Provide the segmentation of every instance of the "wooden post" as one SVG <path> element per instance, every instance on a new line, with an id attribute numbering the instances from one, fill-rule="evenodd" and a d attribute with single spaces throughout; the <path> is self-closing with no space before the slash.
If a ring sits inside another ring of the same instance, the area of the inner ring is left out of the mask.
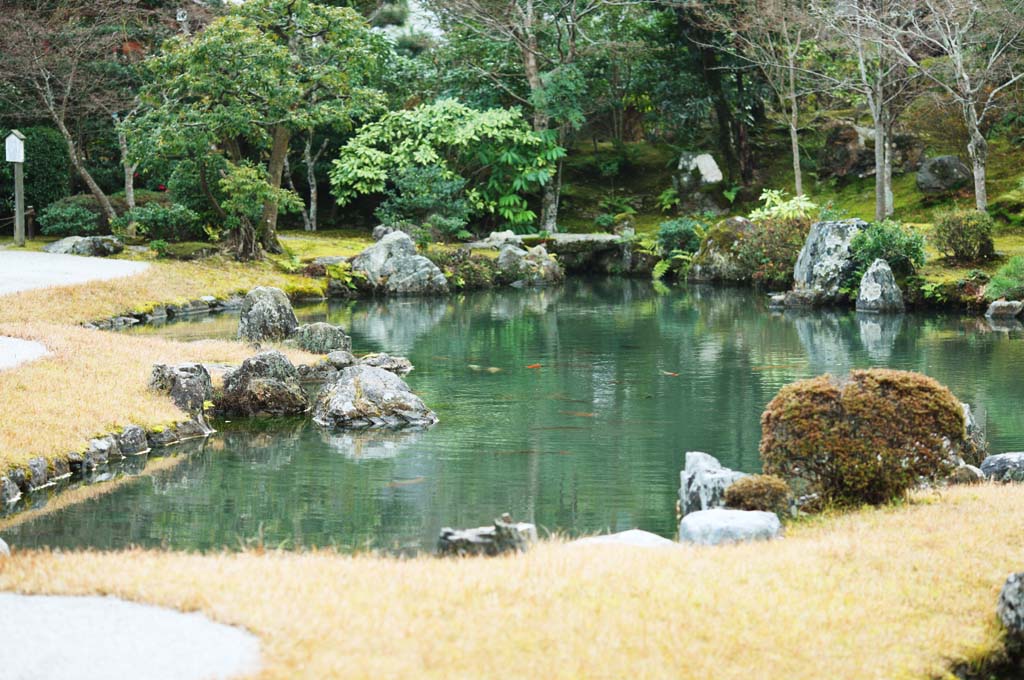
<path id="1" fill-rule="evenodd" d="M 15 196 L 15 225 L 14 234 L 15 246 L 25 246 L 25 207 L 23 167 L 24 161 L 24 135 L 17 130 L 11 130 L 5 141 L 5 147 L 6 161 L 14 164 Z"/>

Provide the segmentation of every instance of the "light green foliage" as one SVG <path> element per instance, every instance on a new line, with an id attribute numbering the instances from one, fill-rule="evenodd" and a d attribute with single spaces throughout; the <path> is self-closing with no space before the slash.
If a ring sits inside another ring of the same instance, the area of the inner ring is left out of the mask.
<path id="1" fill-rule="evenodd" d="M 989 259 L 994 255 L 994 245 L 992 235 L 994 227 L 994 222 L 991 216 L 984 212 L 975 210 L 952 210 L 938 214 L 936 218 L 932 240 L 935 248 L 948 257 L 965 262 L 974 262 Z"/>
<path id="2" fill-rule="evenodd" d="M 1000 298 L 1015 299 L 1024 299 L 1024 256 L 1015 256 L 999 269 L 992 277 L 985 291 L 986 297 L 990 300 L 995 300 Z"/>
<path id="3" fill-rule="evenodd" d="M 68 201 L 58 201 L 43 210 L 38 219 L 43 234 L 54 236 L 69 236 L 74 235 L 85 236 L 97 233 L 100 228 L 100 219 L 94 212 L 76 203 Z"/>
<path id="4" fill-rule="evenodd" d="M 223 201 L 222 206 L 229 216 L 237 218 L 245 217 L 255 221 L 264 202 L 269 201 L 276 202 L 282 212 L 294 212 L 300 210 L 302 206 L 301 199 L 292 191 L 273 187 L 267 182 L 263 169 L 249 162 L 230 165 L 224 175 L 219 181 L 219 186 L 227 198 Z"/>
<path id="5" fill-rule="evenodd" d="M 518 110 L 504 109 L 476 110 L 449 99 L 432 104 L 388 113 L 379 120 L 362 127 L 342 149 L 330 172 L 332 187 L 340 205 L 346 205 L 359 195 L 384 193 L 394 177 L 413 167 L 437 167 L 445 179 L 463 178 L 466 182 L 464 196 L 474 214 L 494 215 L 518 230 L 526 230 L 537 217 L 527 203 L 526 194 L 539 188 L 551 180 L 558 160 L 566 153 L 549 135 L 532 132 Z"/>
<path id="6" fill-rule="evenodd" d="M 437 166 L 422 167 L 412 166 L 402 170 L 385 191 L 387 197 L 374 213 L 382 224 L 407 230 L 414 233 L 422 229 L 427 240 L 446 240 L 467 238 L 472 236 L 466 229 L 471 210 L 464 196 L 465 179 L 459 177 L 445 177 L 443 171 Z"/>
<path id="7" fill-rule="evenodd" d="M 791 197 L 783 190 L 765 189 L 759 197 L 764 206 L 751 212 L 748 218 L 754 222 L 765 220 L 808 220 L 818 211 L 818 206 L 805 195 Z"/>
<path id="8" fill-rule="evenodd" d="M 884 259 L 897 277 L 904 277 L 913 275 L 917 269 L 926 263 L 924 235 L 912 228 L 893 220 L 885 220 L 873 223 L 867 228 L 857 233 L 851 241 L 851 251 L 858 268 L 857 280 L 875 259 Z"/>

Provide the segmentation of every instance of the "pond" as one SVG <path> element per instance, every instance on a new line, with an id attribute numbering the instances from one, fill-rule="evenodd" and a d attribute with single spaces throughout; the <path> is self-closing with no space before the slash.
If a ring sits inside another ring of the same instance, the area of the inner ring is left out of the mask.
<path id="1" fill-rule="evenodd" d="M 409 356 L 417 368 L 406 380 L 441 417 L 437 427 L 419 432 L 326 432 L 304 420 L 216 422 L 219 433 L 206 442 L 173 452 L 173 460 L 133 461 L 111 481 L 75 490 L 90 499 L 70 505 L 37 493 L 30 504 L 43 507 L 31 519 L 5 531 L 5 539 L 19 546 L 116 548 L 131 545 L 207 550 L 261 541 L 268 546 L 370 548 L 401 552 L 432 549 L 441 526 L 479 526 L 506 511 L 547 531 L 574 534 L 641 528 L 671 537 L 675 533 L 674 504 L 685 450 L 705 450 L 735 469 L 758 471 L 759 414 L 780 387 L 793 380 L 857 367 L 882 366 L 921 371 L 949 386 L 961 400 L 971 402 L 996 452 L 1024 450 L 1024 331 L 993 332 L 984 320 L 954 315 L 858 316 L 851 312 L 772 312 L 761 296 L 747 290 L 689 287 L 658 294 L 647 281 L 575 279 L 559 288 L 467 294 L 440 300 L 364 301 L 299 308 L 302 319 L 337 322 L 350 330 L 356 352 L 382 351 Z M 135 331 L 186 339 L 234 336 L 238 318 L 227 315 Z"/>

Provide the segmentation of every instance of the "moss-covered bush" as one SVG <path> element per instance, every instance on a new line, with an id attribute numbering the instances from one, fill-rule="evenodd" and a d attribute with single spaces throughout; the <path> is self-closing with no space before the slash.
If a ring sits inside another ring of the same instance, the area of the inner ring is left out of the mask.
<path id="1" fill-rule="evenodd" d="M 945 255 L 964 262 L 976 262 L 991 258 L 994 254 L 993 232 L 994 224 L 992 217 L 983 211 L 971 210 L 954 210 L 937 214 L 934 226 L 933 243 L 936 248 Z"/>
<path id="2" fill-rule="evenodd" d="M 771 475 L 751 475 L 738 480 L 726 488 L 724 498 L 727 507 L 745 510 L 751 510 L 773 512 L 782 515 L 787 511 L 792 493 L 786 482 L 779 477 Z"/>
<path id="3" fill-rule="evenodd" d="M 1004 298 L 1017 300 L 1024 299 L 1024 256 L 1015 256 L 997 270 L 989 282 L 985 290 L 986 299 L 993 300 Z"/>
<path id="4" fill-rule="evenodd" d="M 508 283 L 499 269 L 495 258 L 473 253 L 467 249 L 448 249 L 433 247 L 424 252 L 425 256 L 433 262 L 444 274 L 452 290 L 466 290 L 483 289 Z"/>
<path id="5" fill-rule="evenodd" d="M 817 494 L 822 502 L 836 505 L 879 504 L 895 499 L 922 480 L 935 480 L 946 476 L 953 467 L 954 454 L 962 455 L 971 463 L 976 456 L 966 437 L 962 406 L 953 394 L 933 379 L 917 373 L 884 369 L 855 370 L 842 382 L 827 375 L 786 385 L 769 404 L 762 416 L 761 452 L 765 473 L 784 477 L 800 493 Z"/>

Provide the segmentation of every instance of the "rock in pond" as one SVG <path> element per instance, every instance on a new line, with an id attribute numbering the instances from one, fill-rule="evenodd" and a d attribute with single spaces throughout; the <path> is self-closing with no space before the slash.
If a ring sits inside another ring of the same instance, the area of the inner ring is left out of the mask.
<path id="1" fill-rule="evenodd" d="M 1001 590 L 997 605 L 997 615 L 1006 629 L 1009 636 L 1017 641 L 1024 641 L 1024 572 L 1018 572 L 1009 576 Z"/>
<path id="2" fill-rule="evenodd" d="M 711 228 L 702 242 L 698 251 L 693 257 L 688 276 L 689 280 L 698 282 L 725 281 L 740 282 L 746 275 L 744 265 L 739 259 L 733 246 L 742 238 L 754 229 L 753 223 L 742 217 L 731 217 L 720 222 Z"/>
<path id="3" fill-rule="evenodd" d="M 560 281 L 564 276 L 563 270 L 556 259 L 549 254 L 543 244 L 535 246 L 525 250 L 511 243 L 507 243 L 501 246 L 497 262 L 499 270 L 508 278 L 515 279 L 515 283 L 521 285 L 546 285 Z"/>
<path id="4" fill-rule="evenodd" d="M 344 369 L 335 381 L 325 384 L 316 399 L 313 409 L 313 421 L 322 426 L 338 428 L 374 428 L 425 427 L 435 424 L 438 420 L 436 414 L 428 408 L 400 377 L 382 368 L 361 365 Z"/>
<path id="5" fill-rule="evenodd" d="M 1006 453 L 988 456 L 981 464 L 981 470 L 988 479 L 1001 482 L 1024 482 L 1024 452 L 1009 452 Z"/>
<path id="6" fill-rule="evenodd" d="M 653 533 L 637 529 L 633 529 L 612 534 L 592 536 L 585 537 L 571 542 L 570 545 L 576 546 L 591 545 L 617 545 L 646 548 L 661 548 L 678 546 L 676 542 Z"/>
<path id="7" fill-rule="evenodd" d="M 443 294 L 448 292 L 447 283 L 444 275 L 436 265 L 426 258 L 417 254 L 415 245 L 409 235 L 399 230 L 387 234 L 374 244 L 370 246 L 352 260 L 352 270 L 363 274 L 370 285 L 386 293 L 399 295 L 410 294 Z"/>
<path id="8" fill-rule="evenodd" d="M 386 353 L 373 353 L 363 356 L 359 361 L 360 365 L 378 368 L 389 371 L 398 375 L 403 376 L 411 372 L 414 368 L 410 360 L 404 357 L 394 357 Z"/>
<path id="9" fill-rule="evenodd" d="M 996 318 L 999 319 L 1012 319 L 1020 315 L 1022 310 L 1024 310 L 1024 302 L 1018 301 L 997 300 L 992 302 L 987 309 L 985 316 L 990 319 Z"/>
<path id="10" fill-rule="evenodd" d="M 284 355 L 277 351 L 266 351 L 245 360 L 239 368 L 225 375 L 223 395 L 217 405 L 219 411 L 227 415 L 253 416 L 258 415 L 295 415 L 303 413 L 308 409 L 308 399 L 300 384 L 298 371 Z"/>
<path id="11" fill-rule="evenodd" d="M 273 341 L 282 341 L 288 338 L 296 331 L 298 324 L 291 304 L 286 294 L 278 288 L 260 286 L 253 289 L 243 298 L 239 321 L 238 338 L 252 342 Z"/>
<path id="12" fill-rule="evenodd" d="M 786 301 L 792 306 L 801 306 L 831 303 L 838 299 L 840 287 L 856 267 L 851 250 L 851 243 L 855 235 L 868 226 L 862 219 L 815 222 L 811 227 L 794 269 L 794 292 Z"/>
<path id="13" fill-rule="evenodd" d="M 146 431 L 142 428 L 136 425 L 128 425 L 117 438 L 118 447 L 123 455 L 135 455 L 143 453 L 149 450 L 149 446 Z"/>
<path id="14" fill-rule="evenodd" d="M 723 507 L 726 488 L 747 474 L 723 467 L 717 459 L 707 453 L 690 451 L 686 453 L 684 469 L 680 473 L 680 483 L 679 494 L 681 515 L 685 516 L 693 512 Z"/>
<path id="15" fill-rule="evenodd" d="M 495 520 L 493 526 L 459 530 L 446 527 L 441 530 L 436 553 L 441 556 L 497 556 L 505 553 L 524 552 L 538 539 L 535 525 L 522 522 L 514 522 L 507 514 Z"/>
<path id="16" fill-rule="evenodd" d="M 48 253 L 98 257 L 105 257 L 121 253 L 124 249 L 123 243 L 117 238 L 113 236 L 70 236 L 45 246 L 43 250 Z"/>
<path id="17" fill-rule="evenodd" d="M 861 279 L 856 306 L 857 312 L 890 313 L 904 312 L 904 305 L 902 293 L 896 282 L 890 267 L 885 259 L 876 259 L 864 274 Z"/>
<path id="18" fill-rule="evenodd" d="M 202 364 L 192 363 L 172 365 L 157 364 L 153 368 L 149 384 L 150 389 L 169 394 L 176 405 L 205 426 L 204 411 L 204 404 L 211 399 L 213 394 L 211 377 L 208 371 Z"/>
<path id="19" fill-rule="evenodd" d="M 341 370 L 359 362 L 349 351 L 338 350 L 329 353 L 326 357 L 312 365 L 298 365 L 297 369 L 302 380 L 318 382 L 326 382 L 337 378 Z"/>
<path id="20" fill-rule="evenodd" d="M 919 169 L 916 176 L 916 183 L 918 190 L 928 196 L 939 196 L 946 195 L 967 187 L 972 182 L 972 172 L 957 156 L 947 155 L 926 160 Z"/>
<path id="21" fill-rule="evenodd" d="M 704 545 L 714 545 L 759 540 L 769 540 L 780 536 L 782 531 L 780 520 L 775 513 L 760 511 L 751 511 L 717 508 L 691 513 L 684 517 L 680 524 L 680 542 Z"/>
<path id="22" fill-rule="evenodd" d="M 347 335 L 342 327 L 323 322 L 302 325 L 297 328 L 294 335 L 294 341 L 299 348 L 315 354 L 328 354 L 334 351 L 343 351 L 347 352 L 351 350 L 351 338 Z"/>

